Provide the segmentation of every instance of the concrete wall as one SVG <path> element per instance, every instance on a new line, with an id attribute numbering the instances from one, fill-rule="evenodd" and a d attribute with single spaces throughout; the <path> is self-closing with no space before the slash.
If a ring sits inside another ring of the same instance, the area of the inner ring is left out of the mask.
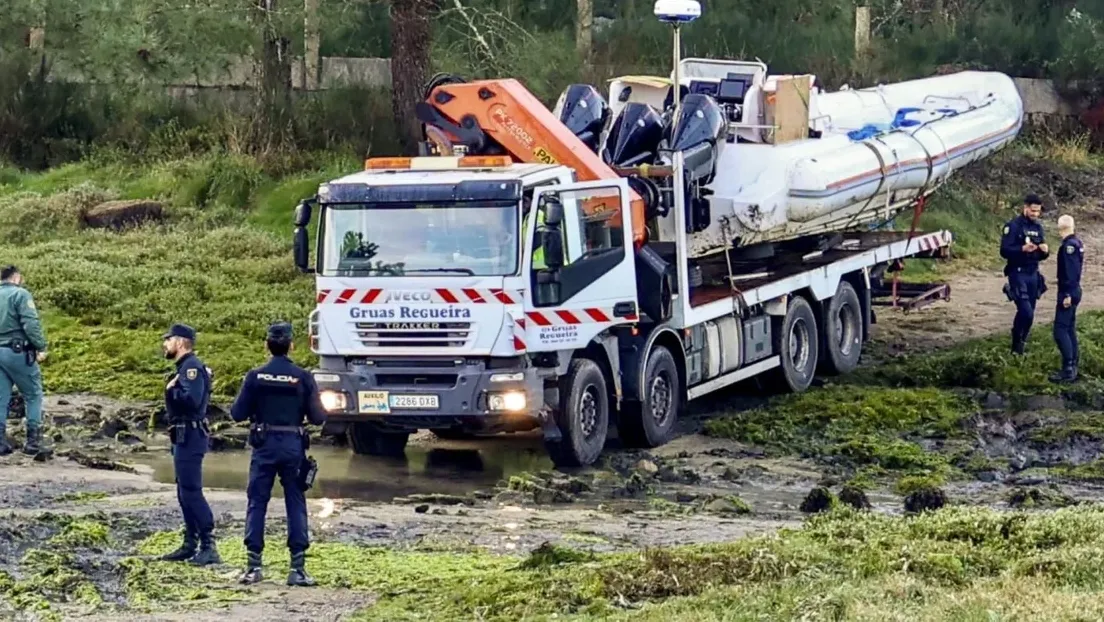
<path id="1" fill-rule="evenodd" d="M 390 86 L 390 60 L 385 58 L 321 57 L 319 86 L 320 90 L 354 87 L 383 88 Z M 221 69 L 213 70 L 198 79 L 184 80 L 167 86 L 178 92 L 191 92 L 195 89 L 247 89 L 258 85 L 259 74 L 252 59 L 247 57 L 226 57 Z M 1048 80 L 1027 78 L 1014 78 L 1024 102 L 1025 114 L 1030 118 L 1060 116 L 1075 116 L 1078 112 L 1075 107 L 1062 98 L 1052 82 Z M 294 89 L 305 89 L 305 64 L 302 58 L 294 58 L 292 66 L 292 81 Z M 59 78 L 80 81 L 76 75 L 63 75 L 69 72 L 57 71 Z"/>

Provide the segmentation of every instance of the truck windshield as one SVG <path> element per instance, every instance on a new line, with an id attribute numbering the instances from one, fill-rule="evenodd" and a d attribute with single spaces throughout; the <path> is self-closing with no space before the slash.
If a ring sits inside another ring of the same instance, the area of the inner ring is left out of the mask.
<path id="1" fill-rule="evenodd" d="M 323 276 L 406 276 L 456 274 L 475 276 L 505 276 L 517 274 L 519 267 L 519 243 L 518 204 L 510 202 L 478 203 L 467 202 L 462 204 L 344 204 L 327 206 L 322 230 Z"/>

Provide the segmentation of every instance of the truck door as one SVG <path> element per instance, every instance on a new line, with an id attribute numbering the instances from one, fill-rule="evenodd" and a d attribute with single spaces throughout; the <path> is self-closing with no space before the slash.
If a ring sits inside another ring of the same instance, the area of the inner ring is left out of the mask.
<path id="1" fill-rule="evenodd" d="M 524 270 L 530 282 L 525 297 L 524 344 L 527 351 L 552 351 L 585 347 L 594 336 L 614 325 L 637 322 L 636 285 L 629 188 L 626 179 L 617 179 L 548 186 L 536 189 L 526 218 Z M 542 245 L 549 235 L 560 238 L 563 249 L 563 265 L 557 269 L 550 265 L 552 251 Z M 555 204 L 562 206 L 562 220 L 558 223 L 551 222 L 548 216 L 556 211 Z"/>

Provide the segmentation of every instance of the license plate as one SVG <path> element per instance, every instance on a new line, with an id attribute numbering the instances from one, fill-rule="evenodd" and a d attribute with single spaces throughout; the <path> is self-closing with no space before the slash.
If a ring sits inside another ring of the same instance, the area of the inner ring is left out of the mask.
<path id="1" fill-rule="evenodd" d="M 391 395 L 389 401 L 390 408 L 397 409 L 408 409 L 435 410 L 439 408 L 439 399 L 437 395 Z"/>
<path id="2" fill-rule="evenodd" d="M 390 409 L 387 391 L 360 391 L 358 394 L 358 411 L 362 414 L 386 414 L 390 413 Z"/>

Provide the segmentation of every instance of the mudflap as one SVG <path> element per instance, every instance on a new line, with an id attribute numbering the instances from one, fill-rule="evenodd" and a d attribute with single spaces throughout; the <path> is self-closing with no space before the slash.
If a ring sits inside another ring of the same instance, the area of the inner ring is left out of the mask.
<path id="1" fill-rule="evenodd" d="M 544 441 L 558 441 L 563 438 L 561 430 L 556 422 L 556 418 L 552 409 L 546 406 L 541 411 L 539 415 L 539 420 L 543 435 Z"/>

